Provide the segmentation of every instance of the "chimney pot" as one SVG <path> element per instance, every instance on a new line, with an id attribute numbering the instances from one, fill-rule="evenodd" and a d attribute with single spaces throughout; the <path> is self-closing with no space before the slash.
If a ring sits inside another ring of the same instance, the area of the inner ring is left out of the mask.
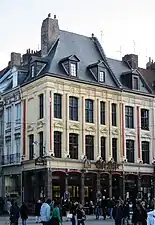
<path id="1" fill-rule="evenodd" d="M 48 16 L 49 19 L 51 17 L 51 13 L 49 13 Z"/>
<path id="2" fill-rule="evenodd" d="M 92 37 L 94 37 L 94 33 L 92 33 Z"/>
<path id="3" fill-rule="evenodd" d="M 56 19 L 56 15 L 54 15 L 54 19 Z"/>

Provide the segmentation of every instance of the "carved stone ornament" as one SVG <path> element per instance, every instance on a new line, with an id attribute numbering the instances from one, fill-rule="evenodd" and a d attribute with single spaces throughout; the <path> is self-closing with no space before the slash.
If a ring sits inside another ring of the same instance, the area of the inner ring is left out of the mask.
<path id="1" fill-rule="evenodd" d="M 118 129 L 113 129 L 112 132 L 113 135 L 118 135 L 119 134 Z"/>
<path id="2" fill-rule="evenodd" d="M 62 122 L 54 122 L 54 127 L 57 128 L 63 128 L 63 126 Z"/>
<path id="3" fill-rule="evenodd" d="M 95 165 L 97 169 L 103 169 L 103 161 L 104 160 L 100 159 L 96 161 Z"/>
<path id="4" fill-rule="evenodd" d="M 85 159 L 84 162 L 84 168 L 89 169 L 87 168 L 91 168 L 91 161 L 87 159 Z"/>
<path id="5" fill-rule="evenodd" d="M 86 126 L 86 131 L 91 132 L 95 132 L 95 127 L 93 126 L 88 126 L 87 128 Z"/>
<path id="6" fill-rule="evenodd" d="M 128 136 L 136 137 L 136 132 L 134 131 L 127 131 L 125 132 L 127 137 Z"/>
<path id="7" fill-rule="evenodd" d="M 105 170 L 106 171 L 115 171 L 118 167 L 117 162 L 115 162 L 112 158 L 110 161 L 106 162 L 102 160 L 99 160 L 95 163 L 96 167 L 96 168 Z"/>
<path id="8" fill-rule="evenodd" d="M 103 133 L 107 134 L 108 130 L 108 128 L 106 127 L 103 128 L 102 129 L 101 127 L 100 132 Z"/>
<path id="9" fill-rule="evenodd" d="M 73 130 L 79 130 L 80 128 L 78 124 L 70 124 L 69 128 Z"/>

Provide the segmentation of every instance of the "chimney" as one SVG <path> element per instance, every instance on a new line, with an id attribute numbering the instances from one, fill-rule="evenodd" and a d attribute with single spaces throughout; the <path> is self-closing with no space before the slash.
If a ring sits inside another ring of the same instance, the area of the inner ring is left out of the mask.
<path id="1" fill-rule="evenodd" d="M 129 66 L 131 69 L 135 69 L 138 68 L 138 55 L 132 54 L 129 54 L 125 55 L 122 59 L 122 61 L 126 62 Z"/>
<path id="2" fill-rule="evenodd" d="M 10 62 L 11 66 L 20 66 L 21 64 L 21 54 L 19 53 L 12 52 L 11 55 L 11 64 Z"/>
<path id="3" fill-rule="evenodd" d="M 56 15 L 54 15 L 54 19 L 51 18 L 51 14 L 49 13 L 47 18 L 44 20 L 43 20 L 41 28 L 41 56 L 43 57 L 47 56 L 50 49 L 55 42 L 59 37 L 59 29 L 58 20 L 56 19 Z"/>

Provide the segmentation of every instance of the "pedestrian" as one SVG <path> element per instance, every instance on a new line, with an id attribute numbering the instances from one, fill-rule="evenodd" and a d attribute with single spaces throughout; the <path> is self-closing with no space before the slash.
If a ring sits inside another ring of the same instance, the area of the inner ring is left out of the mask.
<path id="1" fill-rule="evenodd" d="M 35 205 L 35 213 L 36 219 L 36 223 L 40 223 L 40 211 L 42 204 L 41 200 L 38 200 Z"/>
<path id="2" fill-rule="evenodd" d="M 26 225 L 26 221 L 28 218 L 28 209 L 25 203 L 23 202 L 22 206 L 20 208 L 20 214 L 22 221 L 22 225 Z"/>
<path id="3" fill-rule="evenodd" d="M 112 215 L 115 221 L 115 225 L 121 225 L 124 217 L 124 212 L 122 204 L 120 200 L 119 200 L 116 205 L 113 209 Z"/>
<path id="4" fill-rule="evenodd" d="M 148 212 L 148 213 L 147 216 L 148 214 L 147 221 L 147 225 L 154 225 L 155 223 L 155 200 L 153 203 L 152 201 L 153 207 L 154 209 L 152 211 Z"/>
<path id="5" fill-rule="evenodd" d="M 136 203 L 136 208 L 134 209 L 132 219 L 132 223 L 135 225 L 139 224 L 140 225 L 146 225 L 147 223 L 147 214 L 145 210 L 139 202 Z"/>
<path id="6" fill-rule="evenodd" d="M 84 221 L 86 220 L 85 212 L 82 205 L 80 203 L 77 210 L 77 225 L 81 225 L 79 224 L 84 225 L 85 225 Z"/>
<path id="7" fill-rule="evenodd" d="M 20 212 L 19 214 L 20 210 L 18 206 L 16 201 L 15 203 L 13 202 L 12 201 L 12 205 L 10 209 L 10 225 L 18 225 L 18 221 L 20 216 Z"/>
<path id="8" fill-rule="evenodd" d="M 103 196 L 101 203 L 102 211 L 103 219 L 105 220 L 106 219 L 107 207 L 107 199 L 106 201 L 105 196 Z"/>
<path id="9" fill-rule="evenodd" d="M 48 200 L 42 204 L 40 211 L 40 219 L 42 224 L 44 225 L 48 225 L 50 221 L 51 217 L 51 206 L 50 208 L 51 200 L 50 199 L 46 199 Z"/>
<path id="10" fill-rule="evenodd" d="M 49 224 L 56 225 L 62 224 L 61 214 L 59 206 L 59 202 L 57 201 L 55 201 L 54 204 L 52 214 L 51 223 Z"/>
<path id="11" fill-rule="evenodd" d="M 72 214 L 72 218 L 71 219 L 72 225 L 76 225 L 76 219 L 75 218 L 76 214 L 77 206 L 76 202 L 72 203 L 72 204 L 70 212 Z"/>

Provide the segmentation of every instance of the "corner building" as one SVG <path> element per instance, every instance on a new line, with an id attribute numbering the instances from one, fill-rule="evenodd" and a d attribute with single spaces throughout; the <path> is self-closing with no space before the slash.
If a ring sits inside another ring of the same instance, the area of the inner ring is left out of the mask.
<path id="1" fill-rule="evenodd" d="M 56 16 L 53 20 L 50 15 L 42 22 L 41 35 L 41 49 L 40 56 L 33 56 L 30 62 L 27 77 L 22 86 L 22 108 L 23 114 L 22 141 L 23 158 L 22 167 L 22 191 L 24 201 L 32 203 L 41 197 L 60 198 L 64 197 L 67 190 L 72 200 L 79 200 L 83 203 L 88 200 L 95 200 L 98 192 L 107 197 L 118 196 L 134 198 L 138 195 L 143 196 L 147 198 L 153 196 L 153 165 L 152 167 L 153 154 L 154 98 L 151 89 L 144 79 L 138 68 L 138 56 L 132 54 L 126 56 L 120 61 L 109 59 L 106 57 L 102 47 L 96 37 L 87 37 L 69 32 L 60 30 Z M 96 166 L 102 161 L 105 166 Z M 109 165 L 115 164 L 115 167 Z"/>

